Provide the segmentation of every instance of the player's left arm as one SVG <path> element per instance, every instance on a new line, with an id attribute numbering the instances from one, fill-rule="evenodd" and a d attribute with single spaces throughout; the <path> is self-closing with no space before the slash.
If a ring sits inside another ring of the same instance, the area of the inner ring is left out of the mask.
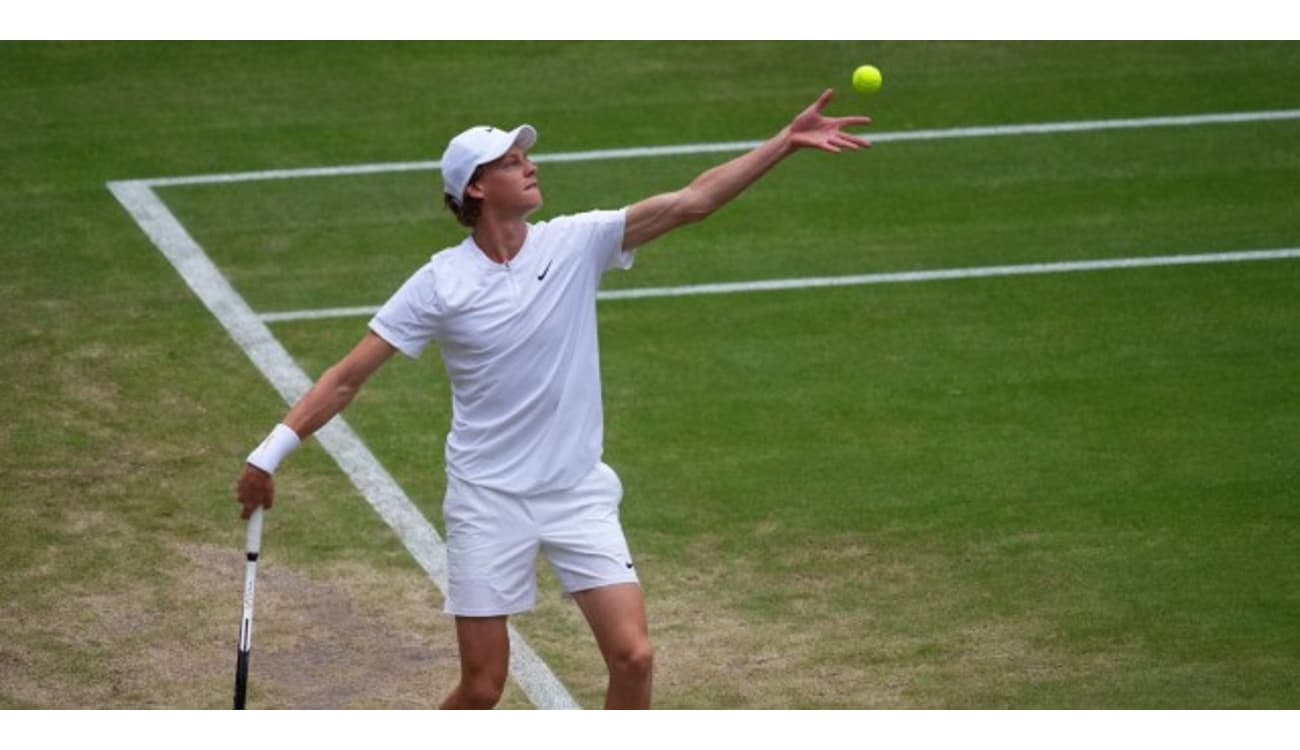
<path id="1" fill-rule="evenodd" d="M 845 126 L 870 124 L 871 119 L 865 116 L 827 117 L 822 112 L 832 99 L 834 91 L 827 89 L 817 100 L 772 138 L 745 154 L 703 173 L 683 189 L 654 196 L 634 204 L 627 209 L 623 242 L 624 249 L 637 248 L 680 226 L 706 218 L 741 193 L 787 156 L 802 148 L 813 148 L 834 153 L 847 149 L 854 151 L 871 145 L 866 139 L 843 131 Z"/>

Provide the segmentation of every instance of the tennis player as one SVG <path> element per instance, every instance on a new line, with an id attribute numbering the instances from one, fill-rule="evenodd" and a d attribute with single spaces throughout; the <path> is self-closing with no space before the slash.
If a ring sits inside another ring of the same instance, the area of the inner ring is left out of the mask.
<path id="1" fill-rule="evenodd" d="M 616 472 L 603 462 L 603 416 L 597 337 L 596 292 L 604 272 L 632 267 L 634 250 L 679 227 L 708 217 L 796 150 L 856 151 L 870 142 L 842 129 L 871 122 L 867 117 L 830 117 L 822 114 L 834 94 L 829 89 L 780 132 L 751 151 L 702 174 L 683 189 L 650 197 L 620 210 L 594 211 L 533 223 L 526 221 L 543 204 L 538 169 L 528 155 L 539 135 L 529 124 L 508 131 L 481 125 L 453 137 L 441 161 L 446 205 L 470 233 L 462 243 L 437 253 L 396 291 L 370 322 L 367 334 L 350 353 L 327 371 L 248 458 L 236 491 L 245 519 L 258 507 L 272 507 L 274 470 L 285 457 L 347 406 L 366 380 L 396 352 L 415 358 L 436 341 L 452 387 L 453 418 L 445 449 L 446 493 L 444 501 L 449 577 L 445 611 L 455 616 L 461 665 L 461 680 L 441 705 L 445 708 L 491 708 L 499 702 L 509 670 L 508 617 L 536 605 L 536 558 L 545 555 L 591 627 L 609 672 L 606 708 L 648 708 L 651 704 L 653 653 L 642 592 L 618 516 L 623 490 Z"/>

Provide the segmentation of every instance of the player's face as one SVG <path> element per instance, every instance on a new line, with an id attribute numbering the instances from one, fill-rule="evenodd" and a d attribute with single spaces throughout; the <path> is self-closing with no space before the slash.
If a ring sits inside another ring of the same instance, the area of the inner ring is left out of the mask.
<path id="1" fill-rule="evenodd" d="M 499 208 L 529 213 L 541 206 L 542 200 L 537 167 L 529 158 L 525 150 L 517 146 L 511 148 L 505 155 L 486 165 L 477 186 L 482 191 L 485 202 Z"/>

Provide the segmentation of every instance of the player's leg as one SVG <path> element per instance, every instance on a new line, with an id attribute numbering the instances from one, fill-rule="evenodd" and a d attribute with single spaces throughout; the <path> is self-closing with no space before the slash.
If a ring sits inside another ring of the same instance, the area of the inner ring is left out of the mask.
<path id="1" fill-rule="evenodd" d="M 573 597 L 586 618 L 594 634 L 609 671 L 609 679 L 605 707 L 609 709 L 649 709 L 651 704 L 654 653 L 650 640 L 642 590 L 638 583 L 623 583 L 572 593 Z"/>
<path id="2" fill-rule="evenodd" d="M 601 462 L 573 489 L 536 498 L 530 508 L 543 527 L 542 549 L 550 561 L 565 591 L 573 597 L 589 623 L 610 673 L 606 702 L 606 708 L 649 708 L 651 701 L 653 653 L 649 637 L 644 599 L 618 515 L 623 488 L 614 470 Z"/>
<path id="3" fill-rule="evenodd" d="M 509 662 L 509 641 L 506 617 L 470 617 L 456 616 L 456 624 L 461 666 L 461 681 L 441 705 L 442 709 L 491 709 L 499 702 L 507 678 Z"/>
<path id="4" fill-rule="evenodd" d="M 508 616 L 533 608 L 536 598 L 536 561 L 539 535 L 520 498 L 465 483 L 449 476 L 444 506 L 447 535 L 448 588 L 444 611 L 455 615 L 461 667 L 461 681 L 442 704 L 442 708 L 491 708 L 497 704 L 504 688 L 509 666 Z"/>

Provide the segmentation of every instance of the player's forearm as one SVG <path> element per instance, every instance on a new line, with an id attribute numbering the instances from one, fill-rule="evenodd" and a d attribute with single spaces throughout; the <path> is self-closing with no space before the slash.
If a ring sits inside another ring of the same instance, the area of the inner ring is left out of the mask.
<path id="1" fill-rule="evenodd" d="M 293 407 L 285 418 L 248 457 L 237 489 L 237 498 L 244 507 L 241 517 L 247 519 L 259 507 L 271 507 L 274 491 L 271 478 L 283 460 L 296 450 L 300 444 L 346 407 L 361 384 L 340 376 L 340 367 L 336 365 L 324 374 L 302 399 Z"/>
<path id="2" fill-rule="evenodd" d="M 341 376 L 337 367 L 326 371 L 302 399 L 290 411 L 282 422 L 292 429 L 303 440 L 313 434 L 346 408 L 359 389 L 359 384 L 353 384 Z"/>
<path id="3" fill-rule="evenodd" d="M 272 489 L 269 480 L 283 460 L 298 448 L 304 440 L 321 428 L 348 405 L 362 385 L 396 350 L 373 332 L 369 332 L 349 355 L 325 372 L 306 394 L 248 457 L 240 487 L 239 498 L 245 507 L 243 517 L 247 519 L 255 507 L 270 507 Z"/>
<path id="4" fill-rule="evenodd" d="M 717 210 L 737 196 L 793 151 L 787 128 L 756 148 L 738 157 L 705 172 L 695 179 L 683 192 L 688 195 L 692 213 L 701 218 Z"/>
<path id="5" fill-rule="evenodd" d="M 359 344 L 345 357 L 324 373 L 308 392 L 290 411 L 281 423 L 297 436 L 298 440 L 304 440 L 321 428 L 345 408 L 366 381 L 397 350 L 373 332 L 367 332 Z M 278 464 L 279 460 L 297 447 L 297 442 L 282 434 L 286 441 L 272 441 L 273 451 L 267 461 L 268 465 Z M 290 445 L 284 450 L 277 449 L 282 445 Z"/>

